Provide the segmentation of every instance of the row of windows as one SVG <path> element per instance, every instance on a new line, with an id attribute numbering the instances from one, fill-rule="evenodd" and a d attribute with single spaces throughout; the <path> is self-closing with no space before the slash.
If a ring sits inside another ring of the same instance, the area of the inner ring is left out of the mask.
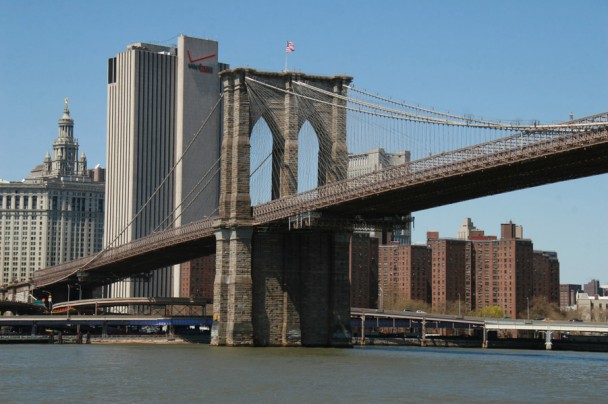
<path id="1" fill-rule="evenodd" d="M 31 199 L 29 196 L 9 195 L 0 195 L 0 209 L 13 209 L 17 210 L 22 209 L 37 209 L 38 200 L 37 196 L 31 196 Z"/>

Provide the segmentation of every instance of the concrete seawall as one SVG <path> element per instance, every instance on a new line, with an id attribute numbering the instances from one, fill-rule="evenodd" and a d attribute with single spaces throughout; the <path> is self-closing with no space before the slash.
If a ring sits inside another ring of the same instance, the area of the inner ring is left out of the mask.
<path id="1" fill-rule="evenodd" d="M 608 340 L 603 338 L 580 340 L 575 339 L 567 340 L 553 340 L 553 345 L 552 350 L 601 352 L 608 352 Z M 488 349 L 514 349 L 545 350 L 545 343 L 544 339 L 535 339 L 513 338 L 511 339 L 500 339 L 488 340 Z M 482 339 L 435 338 L 426 338 L 426 347 L 474 348 L 482 348 Z M 364 345 L 393 346 L 421 346 L 421 338 L 383 338 L 375 337 L 373 338 L 366 338 Z M 353 345 L 361 345 L 361 341 L 357 338 L 353 340 Z"/>

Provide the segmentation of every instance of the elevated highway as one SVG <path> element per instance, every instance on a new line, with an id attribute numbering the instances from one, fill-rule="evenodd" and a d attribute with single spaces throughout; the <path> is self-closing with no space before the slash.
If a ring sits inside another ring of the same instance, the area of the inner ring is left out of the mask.
<path id="1" fill-rule="evenodd" d="M 552 349 L 554 335 L 559 335 L 572 333 L 576 335 L 608 337 L 608 323 L 590 323 L 570 321 L 524 320 L 482 318 L 412 312 L 407 311 L 401 312 L 371 309 L 351 308 L 351 324 L 361 330 L 360 340 L 365 342 L 366 336 L 366 330 L 382 328 L 413 330 L 420 340 L 421 346 L 426 346 L 427 329 L 467 329 L 471 332 L 477 330 L 482 331 L 482 338 L 481 343 L 483 347 L 488 347 L 488 332 L 497 331 L 532 331 L 536 334 L 544 335 L 546 349 Z"/>

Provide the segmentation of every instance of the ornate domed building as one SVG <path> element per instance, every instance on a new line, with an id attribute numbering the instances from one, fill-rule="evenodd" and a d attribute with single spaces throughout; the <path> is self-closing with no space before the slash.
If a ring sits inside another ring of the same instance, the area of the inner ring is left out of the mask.
<path id="1" fill-rule="evenodd" d="M 79 146 L 73 135 L 74 121 L 70 115 L 67 97 L 63 114 L 59 120 L 59 133 L 53 144 L 53 156 L 47 151 L 42 163 L 36 166 L 23 181 L 5 181 L 0 184 L 0 268 L 1 272 L 0 285 L 30 279 L 35 270 L 92 254 L 102 249 L 104 210 L 105 180 L 105 170 L 99 167 L 92 170 L 87 170 L 87 161 L 84 152 L 78 156 Z"/>

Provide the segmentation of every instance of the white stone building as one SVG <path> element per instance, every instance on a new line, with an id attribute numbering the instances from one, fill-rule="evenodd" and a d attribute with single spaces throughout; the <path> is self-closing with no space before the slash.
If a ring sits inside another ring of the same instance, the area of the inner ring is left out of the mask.
<path id="1" fill-rule="evenodd" d="M 579 292 L 577 295 L 577 309 L 581 320 L 586 321 L 604 322 L 608 321 L 608 297 L 604 296 L 593 295 L 591 296 L 583 292 Z"/>
<path id="2" fill-rule="evenodd" d="M 42 164 L 35 167 L 23 181 L 0 181 L 0 261 L 1 275 L 0 284 L 7 284 L 17 281 L 24 281 L 30 278 L 36 270 L 93 254 L 101 249 L 103 237 L 104 194 L 105 190 L 103 169 L 88 170 L 86 158 L 83 152 L 78 158 L 78 142 L 73 135 L 74 122 L 70 115 L 66 98 L 65 110 L 59 121 L 59 133 L 53 144 L 53 159 L 47 151 Z"/>
<path id="3" fill-rule="evenodd" d="M 410 161 L 410 151 L 402 151 L 395 153 L 388 153 L 382 148 L 376 148 L 363 153 L 349 153 L 348 170 L 347 174 L 348 178 L 352 178 L 406 163 Z M 392 232 L 384 234 L 380 234 L 374 231 L 369 231 L 369 229 L 356 229 L 360 233 L 367 233 L 372 237 L 378 238 L 381 244 L 386 244 L 391 241 L 396 241 L 402 244 L 411 244 L 411 226 L 412 220 L 411 213 L 407 213 L 404 225 L 393 228 Z"/>

